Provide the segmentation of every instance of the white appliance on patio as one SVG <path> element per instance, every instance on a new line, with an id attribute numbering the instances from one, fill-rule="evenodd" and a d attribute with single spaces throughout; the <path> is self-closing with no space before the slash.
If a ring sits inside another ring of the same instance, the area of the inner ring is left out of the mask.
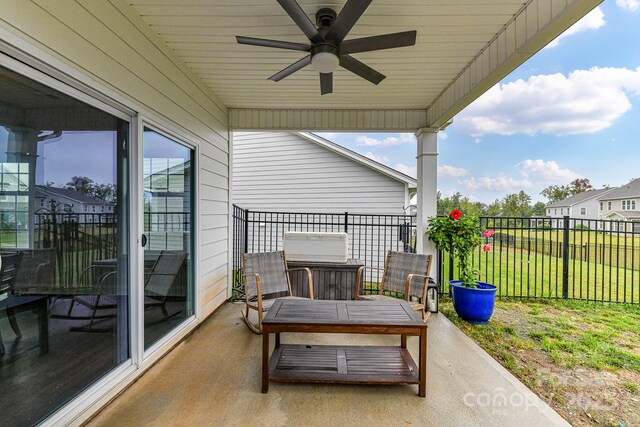
<path id="1" fill-rule="evenodd" d="M 337 263 L 346 263 L 348 250 L 348 237 L 347 233 L 335 232 L 293 232 L 289 231 L 284 233 L 283 246 L 288 261 L 316 262 Z"/>

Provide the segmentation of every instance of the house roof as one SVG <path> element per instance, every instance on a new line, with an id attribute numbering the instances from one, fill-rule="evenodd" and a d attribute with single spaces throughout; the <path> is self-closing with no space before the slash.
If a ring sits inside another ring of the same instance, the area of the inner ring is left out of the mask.
<path id="1" fill-rule="evenodd" d="M 408 185 L 412 189 L 417 188 L 417 180 L 414 178 L 385 165 L 330 141 L 312 133 L 304 132 L 294 132 L 294 133 L 307 140 L 330 150 L 351 160 L 368 167 L 376 171 Z"/>
<path id="2" fill-rule="evenodd" d="M 631 198 L 640 198 L 640 178 L 639 178 L 632 181 L 625 185 L 619 187 L 615 189 L 602 198 L 602 200 L 626 199 Z"/>
<path id="3" fill-rule="evenodd" d="M 574 205 L 596 197 L 600 197 L 614 190 L 610 188 L 604 188 L 602 189 L 596 189 L 582 192 L 575 195 L 559 201 L 547 205 L 547 209 L 548 208 L 570 207 Z"/>
<path id="4" fill-rule="evenodd" d="M 640 211 L 612 211 L 603 217 L 607 218 L 615 216 L 618 216 L 625 219 L 636 218 L 640 218 Z"/>
<path id="5" fill-rule="evenodd" d="M 84 194 L 75 190 L 53 187 L 44 186 L 40 185 L 36 185 L 36 196 L 46 197 L 49 196 L 54 196 L 62 197 L 85 204 L 98 204 L 102 205 L 110 203 L 98 198 Z"/>
<path id="6" fill-rule="evenodd" d="M 305 57 L 307 52 L 237 44 L 235 36 L 245 36 L 307 44 L 309 40 L 277 1 L 230 1 L 202 0 L 187 2 L 183 0 L 129 0 L 130 9 L 121 8 L 121 13 L 138 15 L 147 26 L 138 28 L 151 40 L 159 38 L 214 95 L 217 103 L 229 118 L 229 127 L 235 130 L 406 130 L 414 131 L 424 127 L 441 128 L 457 113 L 599 4 L 602 0 L 582 0 L 559 2 L 544 0 L 449 0 L 445 2 L 433 2 L 394 0 L 374 0 L 349 32 L 345 40 L 416 30 L 417 37 L 415 46 L 369 52 L 354 53 L 353 57 L 387 77 L 377 86 L 340 67 L 333 74 L 333 94 L 320 95 L 319 73 L 309 65 L 278 82 L 269 81 L 268 77 Z M 322 7 L 332 7 L 339 14 L 347 1 L 318 2 L 311 0 L 296 0 L 313 25 L 316 12 Z"/>

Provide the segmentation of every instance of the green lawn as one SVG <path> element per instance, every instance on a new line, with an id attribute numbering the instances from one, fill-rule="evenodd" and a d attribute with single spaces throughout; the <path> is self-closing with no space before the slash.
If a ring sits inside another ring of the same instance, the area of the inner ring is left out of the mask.
<path id="1" fill-rule="evenodd" d="M 554 256 L 545 255 L 535 252 L 527 252 L 521 249 L 512 248 L 511 250 L 494 250 L 480 255 L 476 254 L 476 268 L 481 271 L 480 280 L 497 285 L 501 296 L 528 296 L 554 298 L 562 298 L 562 280 L 563 260 Z M 636 265 L 636 269 L 614 267 L 604 264 L 570 259 L 569 264 L 569 298 L 636 303 L 640 302 L 640 265 Z M 444 272 L 444 290 L 448 293 L 448 266 L 449 258 L 445 253 Z M 457 270 L 454 264 L 454 279 Z"/>
<path id="2" fill-rule="evenodd" d="M 445 301 L 441 306 L 442 313 L 452 320 L 457 326 L 574 425 L 640 425 L 640 340 L 640 305 L 633 305 L 554 300 L 497 300 L 495 314 L 488 325 L 471 325 L 458 318 L 449 302 Z"/>

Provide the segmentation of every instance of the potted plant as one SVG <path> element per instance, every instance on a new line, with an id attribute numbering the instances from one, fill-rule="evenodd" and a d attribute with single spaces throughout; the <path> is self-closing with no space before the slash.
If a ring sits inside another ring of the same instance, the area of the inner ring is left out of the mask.
<path id="1" fill-rule="evenodd" d="M 450 288 L 455 311 L 462 319 L 475 324 L 486 324 L 492 315 L 495 303 L 496 286 L 477 280 L 479 273 L 473 266 L 473 250 L 483 243 L 483 238 L 487 240 L 494 234 L 493 230 L 482 230 L 478 217 L 470 215 L 463 215 L 461 211 L 455 209 L 446 217 L 429 217 L 428 237 L 435 245 L 437 249 L 446 251 L 457 260 L 460 271 L 459 280 L 450 280 Z M 482 249 L 486 252 L 492 249 L 486 241 Z"/>

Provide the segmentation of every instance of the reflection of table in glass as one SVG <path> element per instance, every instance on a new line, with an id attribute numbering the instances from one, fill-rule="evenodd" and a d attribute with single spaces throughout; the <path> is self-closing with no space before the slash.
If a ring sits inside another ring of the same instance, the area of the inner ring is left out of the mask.
<path id="1" fill-rule="evenodd" d="M 389 384 L 394 383 L 419 385 L 419 396 L 426 397 L 426 372 L 427 326 L 407 302 L 401 300 L 388 302 L 354 301 L 318 301 L 277 299 L 263 320 L 262 381 L 262 393 L 268 393 L 269 381 L 280 382 L 341 383 L 356 384 Z M 382 334 L 401 335 L 401 346 L 341 346 L 280 344 L 281 332 L 316 333 Z M 416 365 L 406 347 L 407 335 L 419 337 L 419 366 Z M 275 333 L 275 350 L 269 359 L 269 335 Z"/>

